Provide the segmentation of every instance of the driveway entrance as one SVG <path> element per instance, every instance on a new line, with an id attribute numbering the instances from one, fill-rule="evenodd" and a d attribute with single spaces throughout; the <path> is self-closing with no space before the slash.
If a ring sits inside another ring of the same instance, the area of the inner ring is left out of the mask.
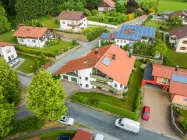
<path id="1" fill-rule="evenodd" d="M 171 125 L 170 120 L 170 107 L 171 103 L 170 94 L 168 93 L 164 93 L 159 90 L 159 87 L 154 87 L 154 88 L 150 86 L 145 86 L 143 90 L 143 106 L 149 106 L 151 111 L 150 114 L 150 119 L 147 121 L 145 121 L 141 119 L 141 123 L 143 128 L 159 133 L 164 135 L 172 137 L 176 139 L 180 139 L 179 135 L 175 132 Z"/>

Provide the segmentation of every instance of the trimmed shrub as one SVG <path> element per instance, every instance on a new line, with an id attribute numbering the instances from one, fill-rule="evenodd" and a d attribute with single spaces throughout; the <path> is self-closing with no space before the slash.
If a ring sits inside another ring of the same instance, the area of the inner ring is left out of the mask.
<path id="1" fill-rule="evenodd" d="M 182 127 L 186 130 L 187 130 L 187 120 L 184 120 L 181 124 Z"/>
<path id="2" fill-rule="evenodd" d="M 77 40 L 72 39 L 74 40 L 72 40 L 72 45 L 75 45 L 73 46 L 77 45 Z"/>
<path id="3" fill-rule="evenodd" d="M 11 134 L 16 134 L 14 133 L 29 131 L 41 129 L 44 125 L 44 120 L 39 119 L 35 116 L 30 116 L 26 118 L 21 120 L 14 120 L 12 126 L 13 124 L 13 131 L 12 129 Z"/>
<path id="4" fill-rule="evenodd" d="M 91 105 L 96 106 L 98 105 L 100 101 L 97 99 L 91 99 L 90 101 Z"/>
<path id="5" fill-rule="evenodd" d="M 88 102 L 88 98 L 87 97 L 79 96 L 79 102 L 84 103 L 84 104 Z"/>

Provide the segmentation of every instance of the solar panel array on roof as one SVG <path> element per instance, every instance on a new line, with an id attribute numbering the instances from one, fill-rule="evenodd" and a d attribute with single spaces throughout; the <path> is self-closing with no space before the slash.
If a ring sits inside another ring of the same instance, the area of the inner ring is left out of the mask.
<path id="1" fill-rule="evenodd" d="M 105 57 L 104 58 L 102 61 L 103 64 L 107 66 L 109 66 L 111 62 L 111 60 L 109 58 Z"/>
<path id="2" fill-rule="evenodd" d="M 164 14 L 168 15 L 174 12 L 170 11 L 164 11 Z"/>
<path id="3" fill-rule="evenodd" d="M 110 35 L 110 33 L 102 33 L 101 37 L 104 39 L 109 39 Z"/>
<path id="4" fill-rule="evenodd" d="M 122 26 L 119 32 L 115 32 L 114 34 L 114 38 L 125 39 L 136 41 L 138 41 L 142 39 L 142 37 L 154 38 L 156 29 L 155 27 L 144 26 L 136 25 L 124 25 L 126 24 L 122 25 Z M 123 32 L 125 31 L 129 31 L 127 30 L 131 30 L 134 32 L 127 33 L 127 34 Z"/>
<path id="5" fill-rule="evenodd" d="M 182 83 L 187 84 L 187 76 L 184 76 L 176 74 L 172 74 L 172 79 L 173 81 Z"/>

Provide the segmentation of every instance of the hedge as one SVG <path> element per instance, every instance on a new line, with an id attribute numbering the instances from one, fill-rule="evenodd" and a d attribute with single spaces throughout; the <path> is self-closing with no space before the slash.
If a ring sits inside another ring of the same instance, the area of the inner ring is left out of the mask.
<path id="1" fill-rule="evenodd" d="M 12 129 L 11 134 L 15 134 L 15 133 L 28 131 L 37 130 L 41 129 L 44 125 L 44 120 L 39 119 L 35 116 L 30 116 L 21 120 L 13 120 L 12 124 L 13 128 L 13 131 Z"/>
<path id="2" fill-rule="evenodd" d="M 51 53 L 42 51 L 38 49 L 35 49 L 24 46 L 17 45 L 15 46 L 16 50 L 26 53 L 34 54 L 37 55 L 41 55 L 42 52 L 45 56 L 51 57 L 55 57 L 56 56 L 55 53 Z"/>

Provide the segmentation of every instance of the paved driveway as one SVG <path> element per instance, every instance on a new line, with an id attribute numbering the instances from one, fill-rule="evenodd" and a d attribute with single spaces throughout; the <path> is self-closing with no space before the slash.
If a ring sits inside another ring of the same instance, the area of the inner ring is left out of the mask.
<path id="1" fill-rule="evenodd" d="M 176 139 L 180 139 L 178 135 L 174 130 L 171 125 L 170 120 L 170 112 L 169 108 L 171 103 L 170 99 L 170 95 L 167 93 L 165 93 L 161 92 L 160 88 L 156 88 L 155 86 L 151 87 L 152 86 L 148 86 L 143 88 L 143 106 L 149 106 L 151 110 L 150 117 L 149 121 L 145 121 L 141 119 L 141 123 L 143 127 L 144 128 L 164 135 L 170 136 Z"/>

